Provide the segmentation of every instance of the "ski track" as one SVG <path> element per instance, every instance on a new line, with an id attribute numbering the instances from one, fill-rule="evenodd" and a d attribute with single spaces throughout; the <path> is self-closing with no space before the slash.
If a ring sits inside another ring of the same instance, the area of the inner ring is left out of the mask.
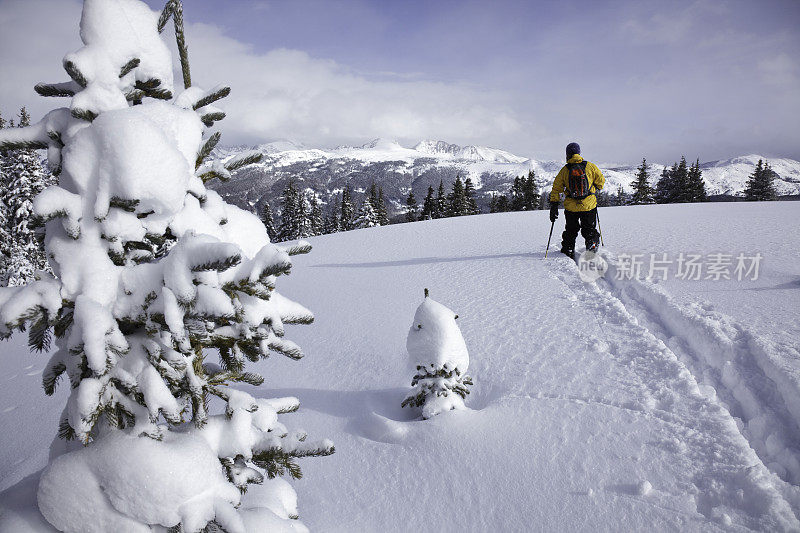
<path id="1" fill-rule="evenodd" d="M 799 387 L 791 370 L 780 366 L 775 350 L 783 350 L 784 360 L 799 360 L 797 350 L 790 346 L 778 345 L 751 332 L 728 317 L 701 305 L 684 306 L 676 302 L 664 289 L 648 280 L 617 280 L 613 254 L 608 254 L 609 269 L 604 278 L 595 283 L 584 283 L 576 273 L 575 263 L 560 257 L 549 265 L 551 274 L 574 292 L 582 303 L 597 310 L 604 323 L 598 320 L 599 336 L 619 353 L 645 348 L 642 355 L 659 357 L 652 361 L 662 374 L 654 381 L 647 364 L 640 366 L 634 354 L 629 363 L 643 372 L 642 381 L 654 386 L 652 398 L 646 406 L 650 415 L 675 424 L 677 432 L 712 430 L 744 439 L 760 460 L 749 468 L 746 477 L 764 487 L 763 478 L 770 477 L 777 494 L 769 495 L 788 504 L 796 521 L 800 507 L 800 430 Z M 689 398 L 693 399 L 684 413 L 672 413 L 672 392 L 685 390 L 690 380 L 698 387 Z M 733 495 L 719 494 L 698 505 L 698 511 L 710 518 L 716 505 Z M 621 327 L 634 330 L 622 336 L 641 341 L 621 346 L 614 340 Z M 634 406 L 608 402 L 621 408 L 638 408 Z M 707 480 L 697 479 L 697 486 L 708 485 Z M 729 485 L 735 490 L 742 478 Z M 715 488 L 726 492 L 726 483 Z M 725 424 L 725 416 L 736 425 Z M 687 424 L 686 420 L 696 420 L 696 425 Z"/>

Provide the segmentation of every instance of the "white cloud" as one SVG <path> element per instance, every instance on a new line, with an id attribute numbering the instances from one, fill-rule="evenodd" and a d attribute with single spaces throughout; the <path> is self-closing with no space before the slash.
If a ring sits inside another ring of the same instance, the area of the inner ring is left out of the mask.
<path id="1" fill-rule="evenodd" d="M 255 143 L 286 138 L 313 146 L 363 143 L 375 137 L 394 138 L 407 145 L 424 138 L 488 145 L 543 158 L 560 157 L 567 141 L 578 139 L 592 158 L 634 161 L 640 158 L 669 161 L 684 153 L 707 160 L 753 152 L 796 157 L 800 128 L 794 118 L 800 110 L 797 62 L 791 52 L 798 42 L 796 32 L 749 27 L 740 12 L 716 0 L 707 0 L 665 8 L 661 2 L 624 4 L 624 8 L 594 12 L 595 17 L 557 21 L 538 32 L 488 46 L 477 40 L 463 41 L 463 25 L 436 26 L 403 56 L 387 57 L 386 44 L 377 43 L 370 72 L 350 41 L 329 36 L 317 43 L 316 50 L 325 50 L 325 43 L 340 44 L 338 62 L 299 50 L 279 49 L 264 51 L 241 41 L 236 25 L 223 31 L 219 25 L 191 24 L 187 30 L 194 83 L 209 87 L 222 83 L 232 85 L 233 93 L 220 104 L 229 116 L 219 124 L 225 143 Z M 36 120 L 60 101 L 38 97 L 31 89 L 37 81 L 66 81 L 60 61 L 65 53 L 78 47 L 79 0 L 0 0 L 0 108 L 7 117 L 25 103 Z M 286 24 L 301 31 L 308 22 L 300 16 L 287 16 Z M 484 30 L 487 35 L 504 34 L 505 20 Z M 584 36 L 579 40 L 564 40 L 566 26 Z M 480 19 L 469 19 L 471 24 L 481 28 Z M 171 26 L 164 38 L 174 41 Z M 442 60 L 454 66 L 445 72 Z M 456 76 L 473 83 L 453 81 Z M 187 20 L 193 20 L 187 3 Z"/>
<path id="2" fill-rule="evenodd" d="M 225 35 L 217 27 L 205 24 L 191 24 L 187 29 L 193 83 L 209 87 L 222 83 L 232 86 L 232 95 L 221 103 L 228 116 L 220 125 L 227 143 L 239 143 L 281 139 L 290 139 L 321 146 L 362 142 L 380 136 L 407 142 L 433 137 L 459 142 L 480 142 L 486 139 L 502 139 L 519 132 L 520 126 L 511 110 L 497 94 L 464 84 L 425 81 L 416 76 L 391 76 L 381 71 L 371 76 L 355 72 L 331 60 L 312 57 L 303 51 L 278 49 L 263 53 L 257 52 L 250 46 Z M 39 81 L 65 81 L 67 77 L 60 65 L 63 54 L 81 45 L 77 35 L 81 3 L 69 0 L 18 0 L 0 2 L 0 51 L 4 73 L 0 80 L 0 108 L 7 116 L 27 104 L 35 119 L 59 104 L 57 100 L 40 98 L 31 88 Z M 175 40 L 171 29 L 163 35 L 170 41 Z"/>
<path id="3" fill-rule="evenodd" d="M 194 23 L 187 30 L 193 78 L 208 86 L 223 83 L 232 85 L 232 95 L 223 104 L 228 116 L 222 125 L 230 140 L 290 138 L 314 145 L 328 145 L 362 141 L 379 136 L 411 141 L 431 137 L 476 142 L 488 137 L 504 136 L 518 132 L 521 127 L 499 95 L 466 85 L 433 82 L 417 79 L 387 78 L 384 72 L 369 78 L 331 60 L 315 58 L 302 51 L 281 49 L 260 53 L 225 35 L 216 27 Z"/>

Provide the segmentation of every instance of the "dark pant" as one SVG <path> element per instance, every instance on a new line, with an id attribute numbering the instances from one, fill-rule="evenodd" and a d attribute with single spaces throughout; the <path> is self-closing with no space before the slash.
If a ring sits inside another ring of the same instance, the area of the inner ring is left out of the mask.
<path id="1" fill-rule="evenodd" d="M 597 213 L 596 208 L 589 211 L 581 212 L 572 212 L 564 209 L 566 224 L 565 230 L 562 234 L 562 250 L 574 251 L 575 247 L 575 243 L 579 230 L 585 240 L 586 247 L 590 248 L 592 244 L 599 242 L 599 234 L 596 228 Z"/>

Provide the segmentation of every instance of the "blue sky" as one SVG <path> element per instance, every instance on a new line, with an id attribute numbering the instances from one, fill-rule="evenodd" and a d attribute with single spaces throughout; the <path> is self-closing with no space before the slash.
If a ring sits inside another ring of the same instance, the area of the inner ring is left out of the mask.
<path id="1" fill-rule="evenodd" d="M 373 1 L 237 1 L 188 0 L 184 3 L 194 77 L 202 85 L 231 82 L 234 94 L 224 103 L 229 118 L 221 124 L 228 143 L 253 143 L 284 139 L 319 147 L 364 143 L 375 137 L 390 137 L 408 146 L 425 137 L 498 147 L 523 155 L 551 159 L 560 158 L 567 141 L 579 140 L 587 156 L 599 161 L 633 162 L 643 157 L 667 163 L 684 155 L 709 160 L 750 153 L 800 158 L 800 64 L 800 1 L 729 2 L 720 0 L 643 2 Z M 0 61 L 5 72 L 22 70 L 22 85 L 0 79 L 0 110 L 26 103 L 41 113 L 54 102 L 37 102 L 29 87 L 41 79 L 61 80 L 60 57 L 78 45 L 76 28 L 65 21 L 79 18 L 80 3 L 74 0 L 0 0 L 0 24 L 22 36 L 50 30 L 49 41 L 23 53 L 4 45 L 16 36 L 0 37 Z M 164 0 L 147 0 L 155 10 Z"/>

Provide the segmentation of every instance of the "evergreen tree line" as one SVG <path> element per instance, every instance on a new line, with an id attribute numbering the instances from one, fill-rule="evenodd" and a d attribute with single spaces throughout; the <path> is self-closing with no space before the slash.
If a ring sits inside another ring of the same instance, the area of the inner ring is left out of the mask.
<path id="1" fill-rule="evenodd" d="M 281 196 L 281 208 L 278 216 L 279 224 L 275 227 L 275 221 L 270 204 L 266 201 L 261 213 L 261 218 L 272 241 L 277 242 L 300 239 L 319 235 L 389 224 L 388 212 L 382 187 L 378 187 L 373 183 L 357 209 L 353 201 L 353 193 L 349 185 L 345 186 L 337 199 L 330 205 L 327 214 L 323 214 L 322 203 L 314 191 L 300 191 L 294 181 L 289 180 Z"/>
<path id="2" fill-rule="evenodd" d="M 515 178 L 509 194 L 493 194 L 490 203 L 490 213 L 517 211 L 528 211 L 543 208 L 543 197 L 539 194 L 534 171 L 530 170 L 527 176 L 519 176 Z"/>
<path id="3" fill-rule="evenodd" d="M 412 190 L 407 196 L 406 203 L 405 221 L 410 222 L 421 220 L 426 220 L 480 214 L 480 209 L 477 204 L 474 184 L 469 176 L 462 182 L 460 175 L 456 175 L 450 194 L 445 194 L 443 180 L 441 180 L 435 197 L 433 186 L 429 187 L 420 209 Z"/>
<path id="4" fill-rule="evenodd" d="M 282 195 L 279 227 L 275 227 L 270 205 L 266 202 L 261 216 L 272 240 L 280 241 L 388 224 L 389 220 L 382 189 L 373 184 L 357 210 L 354 205 L 351 189 L 347 185 L 338 198 L 331 206 L 327 216 L 323 215 L 320 200 L 314 193 L 299 191 L 291 179 Z M 706 202 L 708 197 L 698 157 L 690 166 L 683 155 L 679 161 L 663 169 L 656 183 L 652 186 L 646 158 L 638 168 L 631 193 L 626 193 L 621 186 L 614 192 L 601 191 L 596 194 L 599 207 L 654 204 Z M 441 179 L 436 193 L 430 185 L 421 206 L 412 190 L 406 198 L 404 221 L 408 222 L 478 214 L 482 212 L 477 204 L 475 186 L 468 176 L 463 182 L 458 174 L 448 195 Z M 540 194 L 534 171 L 530 170 L 528 176 L 516 176 L 508 194 L 492 194 L 489 213 L 543 209 L 548 199 L 547 194 Z M 759 161 L 744 190 L 744 199 L 752 201 L 776 200 L 777 196 L 773 183 L 776 174 L 767 161 Z"/>
<path id="5" fill-rule="evenodd" d="M 665 166 L 655 186 L 651 185 L 651 179 L 645 157 L 637 170 L 636 178 L 631 185 L 632 193 L 626 193 L 621 186 L 614 193 L 603 191 L 597 193 L 598 206 L 646 205 L 651 204 L 684 203 L 703 202 L 708 201 L 705 184 L 700 167 L 699 158 L 690 166 L 683 155 L 680 162 L 676 162 L 670 167 Z"/>
<path id="6" fill-rule="evenodd" d="M 56 182 L 51 173 L 45 170 L 35 150 L 29 149 L 0 150 L 0 286 L 16 286 L 26 284 L 34 280 L 36 271 L 49 269 L 44 250 L 44 233 L 42 228 L 37 228 L 33 214 L 33 199 L 46 187 Z M 21 107 L 17 122 L 12 119 L 7 122 L 0 113 L 0 129 L 4 128 L 25 127 L 30 125 L 30 117 L 25 107 Z"/>
<path id="7" fill-rule="evenodd" d="M 655 186 L 651 186 L 646 159 L 642 159 L 642 163 L 637 169 L 636 178 L 632 185 L 633 193 L 625 193 L 621 187 L 614 195 L 604 192 L 597 193 L 599 206 L 618 205 L 642 205 L 651 204 L 705 202 L 708 198 L 698 158 L 690 167 L 683 156 L 680 161 L 664 168 Z M 744 199 L 748 201 L 771 201 L 777 199 L 777 193 L 774 187 L 774 180 L 777 175 L 767 162 L 760 159 L 749 178 L 744 193 Z"/>

